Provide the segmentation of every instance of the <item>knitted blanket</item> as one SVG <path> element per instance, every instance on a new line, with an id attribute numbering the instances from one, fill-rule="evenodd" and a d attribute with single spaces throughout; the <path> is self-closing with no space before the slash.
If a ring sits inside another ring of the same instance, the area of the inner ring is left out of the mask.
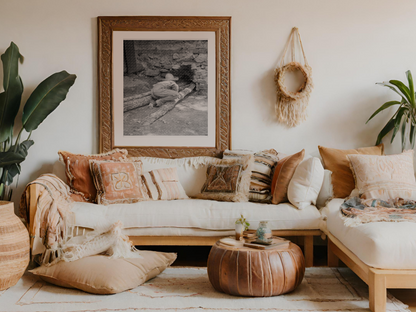
<path id="1" fill-rule="evenodd" d="M 345 200 L 340 208 L 342 217 L 343 217 L 345 225 L 352 227 L 372 222 L 416 222 L 416 201 L 412 200 L 407 200 L 400 198 L 393 199 L 386 201 L 378 199 L 361 199 L 358 197 L 353 197 Z"/>
<path id="2" fill-rule="evenodd" d="M 32 259 L 39 264 L 46 265 L 52 265 L 62 260 L 67 261 L 73 261 L 92 255 L 104 253 L 112 257 L 118 257 L 129 258 L 140 257 L 136 249 L 132 245 L 127 236 L 122 233 L 123 226 L 120 221 L 116 222 L 108 228 L 97 228 L 85 235 L 74 237 L 74 231 L 75 217 L 71 210 L 74 201 L 69 186 L 56 176 L 52 174 L 45 174 L 27 185 L 20 202 L 20 214 L 26 221 L 29 226 L 29 232 L 31 240 L 31 249 Z M 29 186 L 33 184 L 39 185 L 36 201 L 37 203 L 35 207 L 29 205 L 30 197 Z"/>

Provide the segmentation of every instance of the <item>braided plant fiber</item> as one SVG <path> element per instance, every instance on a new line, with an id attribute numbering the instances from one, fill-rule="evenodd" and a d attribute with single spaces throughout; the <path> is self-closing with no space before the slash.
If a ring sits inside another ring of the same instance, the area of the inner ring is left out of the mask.
<path id="1" fill-rule="evenodd" d="M 278 121 L 285 124 L 290 127 L 295 127 L 305 120 L 307 115 L 306 109 L 309 103 L 310 95 L 313 89 L 312 70 L 307 61 L 298 29 L 294 26 L 287 43 L 279 66 L 275 70 L 275 74 L 274 78 L 276 86 L 276 92 L 277 98 L 275 106 L 275 110 Z M 303 82 L 299 88 L 295 92 L 289 91 L 285 85 L 285 76 L 287 73 L 299 71 L 303 77 Z M 296 36 L 303 55 L 305 65 L 295 61 L 295 36 Z M 291 56 L 292 61 L 284 66 L 284 60 L 290 44 L 291 48 Z"/>

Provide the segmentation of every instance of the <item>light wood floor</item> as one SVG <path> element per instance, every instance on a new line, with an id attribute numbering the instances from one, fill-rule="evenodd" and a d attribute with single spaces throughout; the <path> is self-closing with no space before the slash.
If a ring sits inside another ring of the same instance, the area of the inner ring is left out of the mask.
<path id="1" fill-rule="evenodd" d="M 169 246 L 144 246 L 142 247 L 138 246 L 139 249 L 145 249 L 158 251 L 173 252 L 178 252 L 178 257 L 173 266 L 190 266 L 205 267 L 207 262 L 208 254 L 209 256 L 210 247 L 199 247 Z M 411 312 L 416 312 L 416 289 L 392 289 L 388 291 L 399 300 L 408 305 Z M 326 246 L 315 246 L 314 255 L 314 266 L 326 266 Z"/>

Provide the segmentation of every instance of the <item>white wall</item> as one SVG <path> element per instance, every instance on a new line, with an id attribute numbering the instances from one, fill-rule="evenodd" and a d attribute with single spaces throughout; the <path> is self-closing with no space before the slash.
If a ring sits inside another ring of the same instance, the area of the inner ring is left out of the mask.
<path id="1" fill-rule="evenodd" d="M 66 100 L 33 134 L 34 144 L 27 160 L 23 163 L 20 185 L 14 197 L 16 203 L 25 184 L 40 174 L 51 170 L 59 149 L 80 153 L 94 153 L 98 151 L 97 107 L 97 26 L 96 16 L 149 15 L 232 16 L 232 148 L 247 148 L 255 150 L 270 148 L 289 153 L 305 148 L 308 153 L 316 151 L 318 144 L 331 147 L 346 148 L 365 146 L 374 144 L 378 132 L 387 120 L 391 110 L 365 126 L 366 119 L 381 104 L 394 98 L 394 94 L 374 83 L 391 79 L 405 80 L 405 70 L 412 69 L 416 77 L 416 2 L 412 0 L 343 1 L 323 0 L 212 0 L 112 0 L 0 0 L 0 54 L 14 41 L 26 59 L 20 70 L 25 87 L 25 99 L 39 82 L 54 72 L 64 69 L 79 76 Z M 315 88 L 311 96 L 308 121 L 293 129 L 288 129 L 276 122 L 273 116 L 274 94 L 273 70 L 293 25 L 299 27 L 309 62 L 313 69 Z M 399 145 L 387 146 L 387 153 L 400 152 Z"/>

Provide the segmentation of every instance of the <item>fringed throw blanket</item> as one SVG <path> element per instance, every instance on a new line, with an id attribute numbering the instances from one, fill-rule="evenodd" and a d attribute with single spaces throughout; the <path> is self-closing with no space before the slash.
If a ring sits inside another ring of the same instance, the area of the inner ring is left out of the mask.
<path id="1" fill-rule="evenodd" d="M 70 188 L 60 179 L 56 176 L 51 174 L 45 174 L 29 184 L 27 186 L 22 196 L 20 204 L 20 214 L 30 226 L 29 231 L 31 239 L 31 248 L 32 258 L 38 263 L 44 265 L 51 265 L 56 263 L 61 260 L 68 261 L 74 261 L 81 258 L 97 254 L 104 253 L 113 257 L 120 257 L 129 258 L 140 257 L 137 251 L 129 240 L 127 236 L 122 234 L 123 225 L 120 221 L 107 228 L 96 229 L 83 236 L 79 236 L 73 237 L 75 218 L 71 210 L 73 202 Z M 33 184 L 39 185 L 36 201 L 36 207 L 30 206 L 29 188 Z"/>
<path id="2" fill-rule="evenodd" d="M 412 200 L 405 200 L 401 198 L 392 199 L 387 201 L 376 199 L 361 199 L 358 197 L 353 197 L 344 201 L 340 208 L 342 216 L 344 220 L 344 224 L 348 226 L 353 227 L 363 224 L 373 222 L 416 222 L 416 201 Z"/>

